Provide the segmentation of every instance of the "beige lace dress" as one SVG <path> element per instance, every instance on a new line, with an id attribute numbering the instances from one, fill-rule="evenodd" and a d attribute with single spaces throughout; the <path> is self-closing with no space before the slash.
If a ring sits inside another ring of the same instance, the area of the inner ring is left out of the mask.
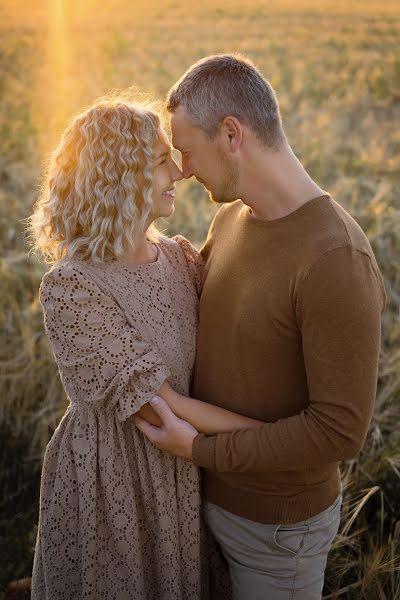
<path id="1" fill-rule="evenodd" d="M 45 317 L 45 326 L 70 404 L 47 447 L 42 472 L 39 523 L 32 578 L 32 600 L 73 600 L 90 598 L 94 600 L 189 600 L 230 597 L 224 564 L 201 520 L 199 471 L 193 464 L 157 449 L 134 425 L 131 416 L 150 400 L 167 377 L 177 391 L 188 396 L 194 359 L 202 263 L 200 257 L 187 240 L 179 236 L 174 240 L 161 237 L 156 263 L 131 266 L 115 263 L 99 266 L 72 259 L 60 261 L 44 276 L 40 291 Z"/>

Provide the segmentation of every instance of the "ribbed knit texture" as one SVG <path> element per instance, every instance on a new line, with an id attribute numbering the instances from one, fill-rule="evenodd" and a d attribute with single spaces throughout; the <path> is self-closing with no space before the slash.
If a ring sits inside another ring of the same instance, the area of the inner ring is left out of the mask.
<path id="1" fill-rule="evenodd" d="M 353 218 L 329 196 L 325 195 L 308 202 L 287 216 L 270 222 L 256 219 L 249 208 L 240 201 L 222 207 L 215 217 L 206 242 L 201 252 L 207 261 L 201 302 L 193 396 L 205 401 L 266 422 L 261 428 L 211 436 L 198 435 L 193 446 L 195 464 L 202 466 L 203 492 L 208 500 L 240 516 L 264 523 L 291 523 L 311 517 L 332 504 L 340 490 L 339 461 L 356 456 L 364 443 L 375 399 L 380 335 L 380 319 L 385 301 L 384 285 L 367 238 Z"/>

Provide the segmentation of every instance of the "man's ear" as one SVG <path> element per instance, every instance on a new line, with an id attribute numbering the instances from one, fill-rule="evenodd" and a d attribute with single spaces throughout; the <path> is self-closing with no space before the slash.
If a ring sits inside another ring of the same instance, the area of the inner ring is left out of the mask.
<path id="1" fill-rule="evenodd" d="M 241 146 L 243 139 L 243 129 L 241 124 L 239 120 L 235 117 L 231 116 L 226 116 L 223 120 L 220 127 L 220 132 L 222 136 L 223 144 L 227 151 L 231 153 L 235 153 Z"/>

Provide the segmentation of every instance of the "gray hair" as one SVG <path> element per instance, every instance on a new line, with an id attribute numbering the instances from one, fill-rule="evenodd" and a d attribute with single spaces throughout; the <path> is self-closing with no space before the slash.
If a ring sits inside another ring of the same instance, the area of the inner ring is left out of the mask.
<path id="1" fill-rule="evenodd" d="M 252 130 L 263 145 L 272 148 L 279 147 L 285 139 L 277 98 L 271 85 L 250 60 L 240 55 L 225 54 L 205 57 L 190 67 L 168 93 L 167 102 L 167 109 L 171 114 L 181 105 L 185 110 L 193 123 L 207 133 L 211 139 L 216 135 L 219 125 L 226 116 L 233 116 Z"/>

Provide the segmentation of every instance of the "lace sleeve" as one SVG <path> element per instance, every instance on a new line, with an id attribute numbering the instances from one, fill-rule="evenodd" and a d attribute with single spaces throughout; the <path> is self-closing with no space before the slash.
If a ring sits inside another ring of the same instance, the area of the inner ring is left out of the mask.
<path id="1" fill-rule="evenodd" d="M 112 298 L 103 292 L 91 278 L 78 266 L 66 263 L 55 267 L 44 276 L 40 289 L 40 298 L 44 311 L 45 326 L 65 389 L 72 402 L 100 405 L 114 409 L 119 420 L 124 420 L 140 409 L 142 405 L 150 400 L 170 373 L 168 368 L 149 343 L 128 323 L 122 310 Z"/>

